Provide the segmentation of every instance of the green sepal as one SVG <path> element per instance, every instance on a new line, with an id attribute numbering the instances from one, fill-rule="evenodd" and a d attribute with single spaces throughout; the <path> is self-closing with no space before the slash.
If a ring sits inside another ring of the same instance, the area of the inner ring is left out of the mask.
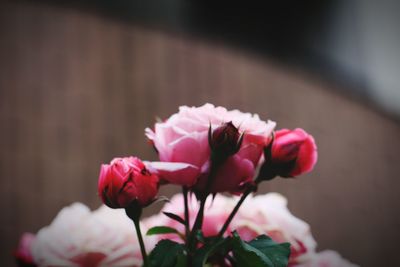
<path id="1" fill-rule="evenodd" d="M 143 208 L 139 203 L 138 201 L 132 201 L 129 206 L 125 208 L 125 211 L 127 215 L 131 220 L 135 221 L 139 221 L 142 213 Z"/>

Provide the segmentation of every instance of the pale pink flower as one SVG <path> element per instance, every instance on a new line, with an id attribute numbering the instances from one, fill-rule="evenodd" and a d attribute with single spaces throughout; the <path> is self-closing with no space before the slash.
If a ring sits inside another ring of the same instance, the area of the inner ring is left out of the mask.
<path id="1" fill-rule="evenodd" d="M 261 234 L 265 234 L 269 236 L 278 243 L 287 242 L 291 243 L 291 252 L 290 263 L 300 262 L 306 260 L 315 250 L 316 246 L 316 242 L 311 234 L 310 227 L 306 222 L 294 216 L 287 208 L 287 199 L 278 193 L 267 193 L 269 194 L 253 196 L 251 194 L 242 205 L 237 215 L 233 221 L 231 227 L 237 230 L 241 237 L 246 240 L 250 240 Z"/>
<path id="2" fill-rule="evenodd" d="M 211 104 L 206 104 L 200 107 L 191 107 L 183 106 L 179 108 L 179 112 L 173 115 L 163 122 L 156 123 L 153 130 L 146 128 L 146 135 L 158 151 L 159 158 L 163 165 L 156 162 L 151 163 L 152 168 L 160 170 L 160 177 L 170 183 L 193 187 L 203 187 L 209 173 L 210 165 L 210 148 L 208 142 L 208 135 L 209 127 L 215 129 L 225 123 L 231 122 L 241 133 L 245 133 L 243 142 L 239 152 L 229 158 L 223 165 L 213 181 L 211 189 L 212 192 L 239 192 L 242 184 L 251 180 L 262 155 L 264 146 L 269 142 L 269 137 L 276 124 L 271 121 L 265 122 L 259 119 L 258 115 L 254 115 L 236 110 L 229 111 L 222 107 L 216 107 Z"/>
<path id="3" fill-rule="evenodd" d="M 41 266 L 77 266 L 81 267 L 106 266 L 122 266 L 139 267 L 142 263 L 139 244 L 136 235 L 132 221 L 128 218 L 123 210 L 116 210 L 103 206 L 92 213 L 84 204 L 76 203 L 62 209 L 50 225 L 40 230 L 37 235 L 32 247 L 32 253 L 35 263 Z M 150 243 L 152 239 L 146 239 Z"/>
<path id="4" fill-rule="evenodd" d="M 311 234 L 310 227 L 307 223 L 296 217 L 288 210 L 286 198 L 277 193 L 269 193 L 267 194 L 254 196 L 250 195 L 245 201 L 232 221 L 225 234 L 225 236 L 229 235 L 233 230 L 237 231 L 242 239 L 249 241 L 263 234 L 270 236 L 277 243 L 289 242 L 291 245 L 291 255 L 289 261 L 289 266 L 296 267 L 357 267 L 341 257 L 337 252 L 331 251 L 316 252 L 316 242 Z M 204 215 L 205 215 L 202 229 L 205 236 L 213 236 L 217 235 L 239 199 L 220 195 L 217 195 L 214 200 L 210 196 L 207 200 Z M 143 220 L 143 223 L 147 228 L 164 225 L 177 229 L 183 236 L 185 232 L 184 226 L 180 223 L 175 221 L 161 213 Z M 174 213 L 184 218 L 183 194 L 177 194 L 163 207 L 162 211 Z M 190 222 L 192 227 L 198 211 L 199 205 L 194 197 L 189 199 Z M 176 234 L 157 235 L 158 240 L 165 239 L 171 239 L 180 242 L 184 241 Z"/>
<path id="5" fill-rule="evenodd" d="M 282 196 L 276 193 L 268 193 L 270 194 L 255 196 L 256 197 L 249 196 L 241 207 L 225 233 L 227 235 L 234 230 L 238 232 L 242 239 L 249 241 L 260 235 L 265 234 L 269 236 L 278 243 L 287 242 L 291 243 L 292 255 L 291 253 L 290 263 L 296 263 L 304 261 L 315 252 L 316 243 L 311 234 L 309 225 L 303 221 L 291 214 L 287 207 L 287 200 Z M 238 198 L 227 197 L 222 195 L 217 195 L 213 201 L 210 196 L 207 200 L 204 214 L 203 231 L 205 236 L 210 236 L 217 235 L 237 202 Z M 163 214 L 159 214 L 146 219 L 142 222 L 148 227 L 166 225 L 177 229 L 184 235 L 184 229 L 183 225 L 169 218 Z M 183 196 L 180 194 L 174 196 L 169 203 L 165 205 L 162 211 L 172 212 L 184 218 Z M 199 207 L 195 197 L 190 202 L 190 220 L 192 226 Z M 165 238 L 173 239 L 179 242 L 180 238 L 177 235 L 169 234 L 159 236 L 160 239 Z"/>

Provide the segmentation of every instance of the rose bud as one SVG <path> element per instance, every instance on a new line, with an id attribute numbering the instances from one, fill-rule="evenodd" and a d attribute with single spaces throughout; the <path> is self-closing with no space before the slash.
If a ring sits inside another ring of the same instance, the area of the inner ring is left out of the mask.
<path id="1" fill-rule="evenodd" d="M 240 134 L 237 128 L 234 126 L 232 122 L 227 122 L 229 123 L 225 123 L 212 131 L 211 127 L 210 125 L 209 132 L 209 144 L 212 151 L 220 156 L 224 157 L 228 157 L 238 152 L 240 149 L 243 139 L 243 134 Z"/>
<path id="2" fill-rule="evenodd" d="M 157 175 L 150 173 L 146 168 L 143 162 L 139 159 L 135 157 L 127 157 L 123 158 L 116 158 L 112 160 L 110 164 L 102 164 L 98 184 L 98 193 L 104 203 L 111 208 L 126 208 L 133 203 L 143 207 L 149 205 L 155 198 L 158 192 L 158 183 L 159 179 Z"/>
<path id="3" fill-rule="evenodd" d="M 263 180 L 268 180 L 273 178 L 278 175 L 282 177 L 294 177 L 311 171 L 316 163 L 317 159 L 317 148 L 313 137 L 302 129 L 298 128 L 294 130 L 283 129 L 275 132 L 275 134 L 271 144 L 264 150 L 265 162 L 260 171 L 259 177 Z"/>

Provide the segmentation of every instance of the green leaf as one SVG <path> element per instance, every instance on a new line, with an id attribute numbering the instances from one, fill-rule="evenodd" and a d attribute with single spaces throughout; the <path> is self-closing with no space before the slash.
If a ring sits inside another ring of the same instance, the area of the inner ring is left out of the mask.
<path id="1" fill-rule="evenodd" d="M 218 240 L 216 240 L 212 243 L 205 244 L 199 249 L 196 252 L 193 259 L 193 267 L 201 267 L 205 266 L 206 263 L 208 258 L 217 252 L 225 249 L 229 244 L 230 239 L 228 238 L 222 238 Z"/>
<path id="2" fill-rule="evenodd" d="M 149 255 L 150 267 L 185 267 L 186 263 L 186 252 L 183 244 L 178 243 L 167 239 L 160 241 Z"/>
<path id="3" fill-rule="evenodd" d="M 173 213 L 167 212 L 163 212 L 163 214 L 164 214 L 168 217 L 184 225 L 186 224 L 184 219 L 177 215 Z"/>
<path id="4" fill-rule="evenodd" d="M 233 232 L 232 245 L 232 250 L 234 258 L 237 262 L 237 266 L 241 266 L 262 267 L 275 267 L 272 262 L 264 253 L 248 244 L 240 239 L 239 235 L 235 232 Z"/>
<path id="5" fill-rule="evenodd" d="M 283 243 L 279 244 L 275 242 L 269 237 L 265 235 L 260 235 L 255 239 L 249 242 L 248 244 L 253 247 L 261 251 L 265 255 L 272 261 L 274 267 L 286 267 L 288 264 L 288 260 L 290 256 L 290 243 Z"/>
<path id="6" fill-rule="evenodd" d="M 147 231 L 146 235 L 150 235 L 165 234 L 169 234 L 174 233 L 179 234 L 179 232 L 175 229 L 170 227 L 164 226 L 156 226 L 151 228 Z"/>

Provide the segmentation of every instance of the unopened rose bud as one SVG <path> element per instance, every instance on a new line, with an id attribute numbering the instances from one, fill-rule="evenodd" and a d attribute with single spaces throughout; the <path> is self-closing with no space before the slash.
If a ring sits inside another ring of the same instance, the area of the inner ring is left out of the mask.
<path id="1" fill-rule="evenodd" d="M 294 130 L 283 129 L 276 132 L 274 142 L 272 146 L 272 163 L 280 167 L 278 175 L 285 177 L 294 177 L 311 171 L 316 163 L 317 159 L 317 148 L 313 137 L 302 129 L 298 128 Z"/>
<path id="2" fill-rule="evenodd" d="M 283 129 L 275 132 L 275 134 L 271 144 L 266 147 L 264 155 L 265 157 L 265 162 L 261 169 L 259 177 L 262 179 L 271 179 L 276 176 L 287 177 L 294 177 L 311 171 L 316 163 L 317 159 L 317 148 L 313 137 L 302 129 L 298 128 L 294 130 Z"/>
<path id="3" fill-rule="evenodd" d="M 241 144 L 243 140 L 243 135 L 240 134 L 238 130 L 233 124 L 232 122 L 227 122 L 229 123 L 225 123 L 212 131 L 210 126 L 209 139 L 209 144 L 213 152 L 225 157 L 231 156 L 239 151 Z"/>
<path id="4" fill-rule="evenodd" d="M 116 158 L 112 160 L 110 164 L 102 164 L 98 184 L 98 192 L 104 204 L 112 208 L 126 208 L 133 203 L 142 207 L 146 206 L 154 200 L 158 192 L 158 183 L 159 179 L 157 175 L 150 173 L 146 168 L 143 162 L 139 159 L 135 157 L 128 157 L 124 158 Z"/>

